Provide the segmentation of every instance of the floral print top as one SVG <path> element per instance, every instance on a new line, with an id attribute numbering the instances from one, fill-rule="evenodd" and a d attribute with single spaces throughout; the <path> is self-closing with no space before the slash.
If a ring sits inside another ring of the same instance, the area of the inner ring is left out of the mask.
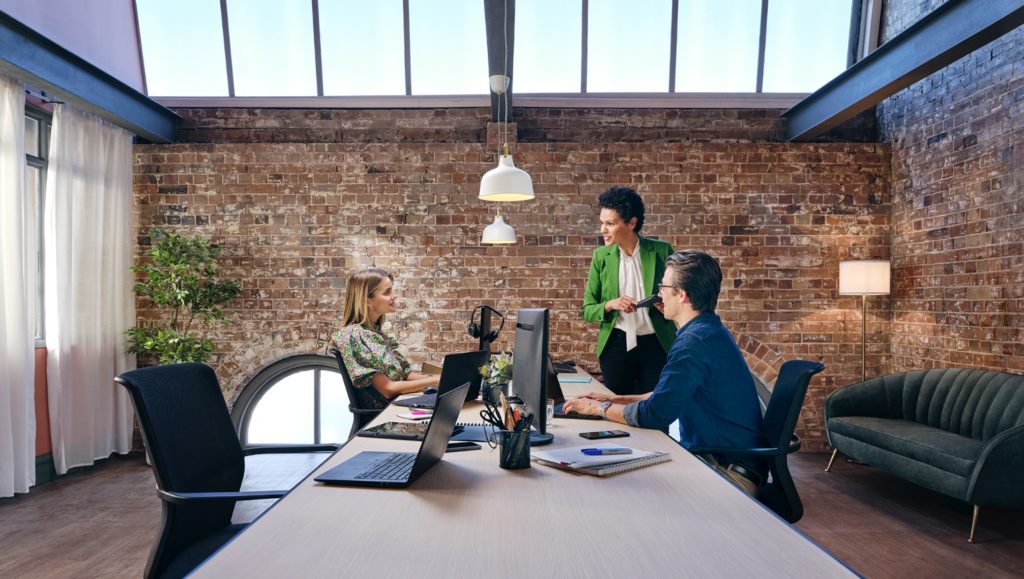
<path id="1" fill-rule="evenodd" d="M 351 324 L 340 329 L 331 336 L 341 354 L 359 400 L 354 401 L 360 408 L 385 408 L 390 402 L 372 386 L 372 379 L 377 374 L 385 374 L 391 381 L 401 381 L 406 379 L 410 371 L 410 365 L 403 355 L 399 352 L 397 339 L 369 329 L 359 324 Z"/>

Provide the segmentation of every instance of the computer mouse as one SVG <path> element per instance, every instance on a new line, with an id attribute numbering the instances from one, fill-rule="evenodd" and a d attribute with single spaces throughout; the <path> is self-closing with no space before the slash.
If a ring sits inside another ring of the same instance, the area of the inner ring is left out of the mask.
<path id="1" fill-rule="evenodd" d="M 436 394 L 438 390 L 437 389 L 436 387 L 427 387 L 423 389 L 423 393 L 426 394 Z"/>

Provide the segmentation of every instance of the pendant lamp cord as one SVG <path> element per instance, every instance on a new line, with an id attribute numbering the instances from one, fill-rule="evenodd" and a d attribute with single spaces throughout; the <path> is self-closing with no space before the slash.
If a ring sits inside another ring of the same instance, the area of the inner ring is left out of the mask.
<path id="1" fill-rule="evenodd" d="M 504 0 L 503 36 L 504 40 L 503 63 L 504 68 L 503 73 L 503 83 L 510 82 L 507 72 L 508 70 L 508 30 L 507 26 L 508 20 L 508 0 Z M 504 101 L 504 117 L 502 139 L 504 147 L 507 148 L 508 140 L 509 96 L 508 97 L 509 88 L 507 85 L 503 91 Z M 499 156 L 504 152 L 504 148 L 499 148 Z M 499 100 L 499 106 L 502 104 Z"/>

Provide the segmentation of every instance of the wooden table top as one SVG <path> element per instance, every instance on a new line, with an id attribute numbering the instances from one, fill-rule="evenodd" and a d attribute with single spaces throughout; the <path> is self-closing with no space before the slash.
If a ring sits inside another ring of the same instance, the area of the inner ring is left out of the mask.
<path id="1" fill-rule="evenodd" d="M 547 430 L 556 438 L 544 450 L 585 444 L 580 432 L 616 428 L 630 431 L 632 436 L 614 441 L 638 449 L 671 453 L 672 461 L 602 479 L 534 464 L 529 469 L 510 471 L 498 468 L 498 452 L 484 444 L 482 450 L 448 454 L 406 490 L 327 486 L 308 478 L 195 571 L 194 577 L 467 577 L 471 575 L 485 577 L 847 577 L 856 575 L 805 536 L 725 480 L 660 431 L 634 428 L 602 421 L 555 419 Z M 314 473 L 318 474 L 365 450 L 415 451 L 419 442 L 355 437 Z M 565 395 L 606 389 L 596 379 L 590 383 L 561 383 Z M 480 401 L 465 405 L 460 421 L 479 422 Z M 394 420 L 401 407 L 387 408 L 374 423 Z"/>

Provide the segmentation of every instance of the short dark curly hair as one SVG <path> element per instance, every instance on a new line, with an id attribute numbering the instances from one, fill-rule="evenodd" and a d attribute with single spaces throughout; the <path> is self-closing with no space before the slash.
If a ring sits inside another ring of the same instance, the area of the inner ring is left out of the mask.
<path id="1" fill-rule="evenodd" d="M 599 197 L 599 208 L 604 209 L 611 209 L 617 212 L 622 220 L 628 223 L 633 217 L 637 219 L 635 230 L 638 234 L 643 226 L 645 218 L 645 207 L 642 199 L 638 193 L 631 188 L 620 186 L 615 186 L 602 193 Z"/>

